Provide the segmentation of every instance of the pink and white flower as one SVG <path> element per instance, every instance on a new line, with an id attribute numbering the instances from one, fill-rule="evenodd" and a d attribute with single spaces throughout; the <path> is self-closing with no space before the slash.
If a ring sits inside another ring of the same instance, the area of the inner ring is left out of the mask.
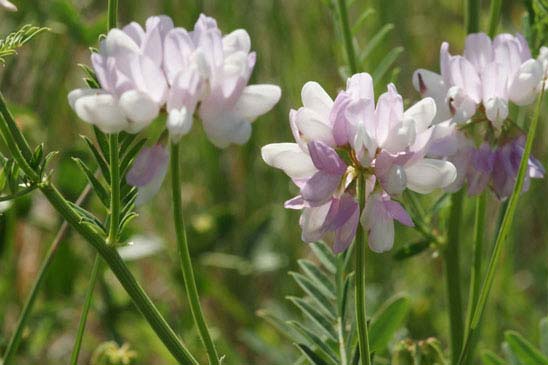
<path id="1" fill-rule="evenodd" d="M 132 23 L 121 29 L 112 29 L 101 42 L 98 53 L 93 53 L 91 58 L 94 70 L 100 83 L 101 89 L 78 89 L 71 92 L 68 97 L 71 106 L 82 120 L 95 125 L 105 133 L 116 133 L 122 131 L 137 133 L 147 126 L 157 117 L 167 98 L 168 92 L 168 86 L 162 68 L 163 60 L 162 56 L 163 40 L 168 31 L 174 26 L 170 18 L 165 16 L 147 18 L 146 30 L 136 23 Z"/>
<path id="2" fill-rule="evenodd" d="M 290 111 L 290 124 L 296 143 L 280 143 L 263 146 L 262 157 L 267 164 L 283 170 L 300 189 L 300 195 L 285 203 L 285 207 L 292 209 L 302 209 L 300 224 L 303 231 L 303 241 L 310 242 L 316 241 L 328 233 L 335 233 L 333 249 L 337 252 L 345 250 L 351 243 L 356 231 L 360 213 L 351 182 L 360 174 L 366 174 L 368 202 L 361 215 L 362 226 L 368 230 L 370 247 L 377 252 L 387 251 L 393 246 L 394 234 L 393 219 L 407 225 L 414 225 L 402 205 L 393 199 L 407 188 L 420 193 L 428 193 L 448 186 L 456 177 L 455 167 L 449 162 L 425 157 L 432 138 L 433 130 L 431 124 L 436 112 L 435 102 L 430 98 L 424 99 L 404 112 L 402 99 L 393 85 L 388 85 L 388 91 L 380 96 L 375 106 L 372 80 L 369 74 L 363 73 L 352 76 L 348 81 L 346 90 L 340 93 L 334 102 L 318 83 L 310 82 L 304 85 L 302 92 L 303 107 Z M 344 153 L 350 163 L 346 163 L 339 153 Z"/>
<path id="3" fill-rule="evenodd" d="M 527 105 L 532 103 L 539 92 L 543 78 L 543 67 L 542 56 L 537 60 L 533 59 L 527 43 L 522 35 L 499 34 L 492 41 L 484 32 L 467 35 L 465 43 L 464 55 L 450 55 L 449 50 L 449 43 L 443 42 L 440 52 L 440 74 L 422 69 L 415 71 L 413 78 L 413 85 L 422 95 L 432 97 L 436 102 L 438 109 L 435 123 L 450 119 L 456 123 L 466 122 L 472 118 L 481 104 L 485 110 L 485 115 L 496 129 L 500 130 L 508 114 L 510 101 L 517 105 Z"/>

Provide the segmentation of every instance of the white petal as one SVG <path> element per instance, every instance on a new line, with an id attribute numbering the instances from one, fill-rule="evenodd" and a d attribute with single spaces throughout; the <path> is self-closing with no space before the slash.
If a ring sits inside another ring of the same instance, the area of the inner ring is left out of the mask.
<path id="1" fill-rule="evenodd" d="M 7 0 L 0 0 L 0 6 L 4 7 L 6 10 L 14 12 L 17 11 L 17 7 L 14 4 Z"/>
<path id="2" fill-rule="evenodd" d="M 106 57 L 114 57 L 123 56 L 129 53 L 137 54 L 140 52 L 140 48 L 130 36 L 119 29 L 115 28 L 110 30 L 105 39 L 101 43 L 101 54 Z"/>
<path id="3" fill-rule="evenodd" d="M 281 96 L 281 90 L 279 86 L 263 84 L 261 85 L 255 85 L 247 86 L 243 91 L 235 106 L 234 111 L 240 115 L 245 119 L 251 122 L 261 115 L 265 114 L 273 108 L 278 102 Z"/>
<path id="4" fill-rule="evenodd" d="M 136 90 L 132 90 L 124 93 L 120 98 L 119 103 L 121 109 L 129 120 L 129 127 L 126 131 L 130 133 L 137 133 L 147 126 L 158 116 L 160 109 L 159 105 L 154 102 L 147 94 Z"/>
<path id="5" fill-rule="evenodd" d="M 484 105 L 487 118 L 491 121 L 494 127 L 499 130 L 501 129 L 504 121 L 508 116 L 509 111 L 508 108 L 508 101 L 500 98 L 495 97 L 489 99 L 483 103 Z"/>
<path id="6" fill-rule="evenodd" d="M 318 171 L 315 167 L 309 155 L 302 150 L 298 144 L 294 143 L 277 143 L 264 146 L 261 150 L 261 155 L 264 161 L 271 166 L 283 170 L 289 177 L 296 179 L 302 179 L 310 177 Z"/>
<path id="7" fill-rule="evenodd" d="M 412 190 L 419 193 L 426 194 L 440 188 L 443 188 L 451 184 L 456 179 L 456 168 L 452 163 L 441 160 L 424 158 L 409 166 L 405 166 L 405 170 L 407 178 L 407 187 Z"/>
<path id="8" fill-rule="evenodd" d="M 428 128 L 432 123 L 437 111 L 435 102 L 433 98 L 427 97 L 418 102 L 412 106 L 404 112 L 404 118 L 408 118 L 412 119 L 415 123 L 416 133 L 418 134 L 422 132 Z"/>
<path id="9" fill-rule="evenodd" d="M 510 84 L 508 92 L 510 100 L 511 100 L 518 105 L 527 105 L 533 102 L 538 92 L 538 86 L 543 77 L 543 68 L 541 62 L 531 59 L 521 65 L 514 78 Z"/>
<path id="10" fill-rule="evenodd" d="M 330 146 L 334 146 L 335 144 L 334 138 L 330 127 L 327 120 L 311 109 L 304 107 L 297 111 L 295 123 L 305 139 L 309 141 L 315 140 L 324 142 Z"/>
<path id="11" fill-rule="evenodd" d="M 90 95 L 81 97 L 76 100 L 74 106 L 74 110 L 81 119 L 87 122 L 95 125 L 102 131 L 106 133 L 116 133 L 128 129 L 128 122 L 119 106 L 117 101 L 112 95 L 106 94 L 98 94 L 96 95 Z"/>
<path id="12" fill-rule="evenodd" d="M 242 51 L 249 54 L 251 47 L 251 42 L 249 34 L 243 29 L 238 29 L 223 37 L 222 41 L 223 47 L 223 52 L 227 55 L 231 54 L 238 51 Z"/>
<path id="13" fill-rule="evenodd" d="M 321 86 L 316 82 L 307 82 L 303 87 L 301 92 L 301 96 L 304 107 L 312 110 L 326 120 L 328 119 L 333 105 L 333 100 Z"/>
<path id="14" fill-rule="evenodd" d="M 215 115 L 210 115 L 205 118 L 201 113 L 204 130 L 212 143 L 219 148 L 223 148 L 227 147 L 231 144 L 243 144 L 247 142 L 251 135 L 251 124 L 240 116 L 232 111 L 229 110 Z"/>
<path id="15" fill-rule="evenodd" d="M 181 137 L 189 132 L 192 126 L 193 122 L 193 116 L 184 106 L 180 110 L 176 109 L 170 110 L 167 121 L 167 127 L 169 131 L 171 137 L 173 141 L 178 141 Z"/>
<path id="16" fill-rule="evenodd" d="M 321 206 L 312 208 L 305 208 L 302 213 L 300 219 L 300 224 L 302 228 L 302 240 L 305 242 L 315 242 L 321 239 L 323 235 L 323 226 L 331 205 L 331 201 Z"/>
<path id="17" fill-rule="evenodd" d="M 83 88 L 81 89 L 76 89 L 71 91 L 68 95 L 68 101 L 70 106 L 74 111 L 75 109 L 75 104 L 78 99 L 85 96 L 104 94 L 106 94 L 105 90 L 99 89 Z"/>
<path id="18" fill-rule="evenodd" d="M 361 224 L 368 232 L 368 243 L 371 250 L 378 253 L 389 251 L 393 247 L 394 237 L 394 224 L 393 219 L 385 210 L 378 194 L 373 194 L 367 200 L 360 219 Z"/>

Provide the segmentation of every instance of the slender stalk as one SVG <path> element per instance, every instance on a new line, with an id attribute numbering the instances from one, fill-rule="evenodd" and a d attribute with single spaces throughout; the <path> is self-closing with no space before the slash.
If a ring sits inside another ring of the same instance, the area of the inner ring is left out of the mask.
<path id="1" fill-rule="evenodd" d="M 101 257 L 97 254 L 95 258 L 94 264 L 92 268 L 91 276 L 89 282 L 84 303 L 75 341 L 75 343 L 71 357 L 70 365 L 77 365 L 79 355 L 83 338 L 84 333 L 87 321 L 89 310 L 91 306 L 93 294 L 101 262 Z"/>
<path id="2" fill-rule="evenodd" d="M 480 0 L 466 0 L 465 5 L 465 25 L 467 34 L 479 32 L 480 26 L 479 28 L 480 18 L 480 7 L 481 3 Z"/>
<path id="3" fill-rule="evenodd" d="M 459 250 L 460 238 L 460 230 L 464 193 L 463 189 L 451 196 L 452 202 L 449 220 L 447 245 L 445 249 L 445 262 L 447 289 L 449 308 L 450 330 L 451 356 L 453 364 L 457 362 L 461 349 L 464 331 L 463 318 L 462 299 L 460 277 L 460 254 Z"/>
<path id="4" fill-rule="evenodd" d="M 108 3 L 108 30 L 110 30 L 114 28 L 116 28 L 117 24 L 118 4 L 118 0 L 109 0 Z"/>
<path id="5" fill-rule="evenodd" d="M 345 325 L 346 321 L 345 308 L 343 297 L 344 293 L 346 265 L 345 264 L 345 253 L 337 254 L 336 280 L 337 307 L 338 313 L 337 328 L 339 343 L 339 351 L 341 363 L 340 365 L 348 365 L 348 357 L 346 352 L 345 337 Z"/>
<path id="6" fill-rule="evenodd" d="M 469 356 L 471 344 L 476 333 L 485 309 L 490 291 L 493 284 L 495 274 L 502 251 L 508 237 L 513 220 L 519 198 L 522 191 L 526 172 L 528 167 L 528 163 L 537 127 L 544 94 L 544 83 L 541 94 L 538 98 L 535 109 L 535 113 L 531 122 L 527 136 L 525 148 L 521 159 L 517 177 L 513 192 L 508 201 L 508 205 L 505 211 L 500 228 L 499 228 L 494 248 L 489 261 L 486 276 L 481 287 L 477 303 L 472 315 L 470 326 L 466 334 L 464 347 L 459 360 L 459 364 L 464 364 Z"/>
<path id="7" fill-rule="evenodd" d="M 489 23 L 488 35 L 493 38 L 496 33 L 500 21 L 502 2 L 502 0 L 491 0 Z"/>
<path id="8" fill-rule="evenodd" d="M 109 234 L 106 242 L 111 245 L 115 245 L 117 241 L 120 217 L 120 172 L 119 157 L 118 138 L 118 134 L 111 134 L 109 137 L 109 150 L 110 172 L 110 185 L 111 191 L 109 223 Z"/>
<path id="9" fill-rule="evenodd" d="M 351 28 L 349 24 L 348 13 L 346 4 L 346 0 L 337 0 L 337 5 L 338 5 L 342 31 L 343 34 L 348 61 L 349 67 L 351 74 L 354 74 L 358 72 L 357 62 L 356 57 L 356 53 L 354 47 L 352 36 Z"/>
<path id="10" fill-rule="evenodd" d="M 192 315 L 202 341 L 207 351 L 209 362 L 212 365 L 216 365 L 220 364 L 218 354 L 208 329 L 200 303 L 199 296 L 195 281 L 189 249 L 182 210 L 181 193 L 180 160 L 179 161 L 180 152 L 179 143 L 175 142 L 171 144 L 171 153 L 170 157 L 171 169 L 171 177 L 173 216 L 182 273 L 188 299 Z"/>
<path id="11" fill-rule="evenodd" d="M 468 332 L 471 325 L 471 321 L 473 313 L 477 304 L 479 293 L 481 286 L 483 255 L 483 249 L 485 225 L 485 213 L 487 198 L 487 193 L 483 193 L 476 198 L 474 233 L 474 255 L 470 278 L 469 293 L 466 327 L 465 331 Z M 476 343 L 475 339 L 471 339 L 467 346 L 469 354 L 468 359 L 466 362 L 468 365 L 473 356 Z"/>
<path id="12" fill-rule="evenodd" d="M 474 256 L 470 279 L 470 292 L 468 304 L 467 329 L 470 325 L 472 315 L 477 303 L 480 289 L 481 287 L 481 276 L 483 259 L 482 255 L 484 238 L 485 224 L 485 215 L 487 196 L 485 192 L 476 198 L 474 233 Z"/>
<path id="13" fill-rule="evenodd" d="M 362 365 L 371 365 L 371 359 L 369 346 L 368 331 L 366 312 L 365 281 L 365 258 L 367 242 L 367 236 L 363 227 L 360 225 L 357 230 L 355 242 L 356 250 L 356 279 L 355 296 L 357 324 L 359 347 L 360 357 Z M 358 174 L 357 187 L 358 201 L 362 210 L 365 205 L 365 193 L 366 185 L 363 173 Z"/>
<path id="14" fill-rule="evenodd" d="M 65 237 L 68 230 L 68 225 L 65 220 L 61 226 L 50 246 L 28 297 L 24 305 L 14 332 L 3 355 L 4 360 L 3 365 L 10 365 L 17 350 L 30 313 L 34 305 L 37 294 L 50 267 L 60 244 Z M 80 205 L 85 201 L 91 192 L 91 186 L 87 185 L 80 195 L 75 204 Z"/>

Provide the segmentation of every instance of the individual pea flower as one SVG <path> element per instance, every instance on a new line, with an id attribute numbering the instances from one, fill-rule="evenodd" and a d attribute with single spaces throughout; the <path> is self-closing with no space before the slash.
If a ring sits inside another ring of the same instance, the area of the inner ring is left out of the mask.
<path id="1" fill-rule="evenodd" d="M 158 192 L 167 173 L 169 162 L 169 153 L 165 147 L 160 144 L 157 144 L 151 147 L 145 147 L 140 151 L 131 168 L 126 175 L 126 181 L 131 186 L 137 187 L 138 191 L 135 205 L 140 206 L 146 203 Z"/>
<path id="2" fill-rule="evenodd" d="M 290 124 L 296 143 L 276 143 L 262 147 L 262 157 L 267 164 L 283 170 L 300 189 L 300 195 L 285 203 L 287 208 L 302 209 L 300 224 L 303 230 L 302 239 L 306 242 L 315 242 L 329 233 L 335 233 L 333 248 L 335 252 L 344 251 L 353 240 L 359 221 L 368 232 L 370 248 L 377 253 L 392 249 L 394 238 L 394 219 L 407 226 L 413 226 L 413 222 L 401 204 L 395 200 L 406 188 L 421 193 L 428 193 L 451 184 L 456 176 L 455 167 L 449 162 L 425 157 L 433 131 L 431 123 L 436 113 L 436 107 L 432 98 L 426 98 L 404 112 L 402 99 L 392 84 L 388 86 L 388 91 L 380 96 L 375 107 L 372 79 L 368 73 L 355 74 L 348 80 L 347 89 L 339 94 L 334 102 L 318 83 L 310 82 L 304 85 L 301 95 L 303 107 L 290 111 Z M 363 174 L 367 182 L 366 203 L 360 218 L 360 210 L 352 183 L 359 174 Z"/>
<path id="3" fill-rule="evenodd" d="M 278 86 L 265 84 L 247 86 L 256 61 L 256 53 L 250 52 L 251 42 L 248 33 L 241 28 L 223 36 L 218 28 L 215 20 L 202 14 L 199 18 L 192 33 L 179 28 L 171 31 L 166 40 L 165 55 L 165 67 L 171 87 L 170 103 L 168 105 L 169 118 L 171 126 L 186 126 L 182 130 L 187 131 L 191 122 L 187 116 L 192 114 L 196 105 L 195 101 L 198 95 L 201 102 L 199 112 L 206 133 L 214 145 L 223 148 L 233 143 L 242 144 L 249 139 L 251 132 L 251 123 L 258 117 L 268 112 L 280 99 L 281 91 Z M 193 73 L 193 77 L 188 76 L 189 72 Z"/>
<path id="4" fill-rule="evenodd" d="M 447 42 L 442 45 L 440 54 L 441 75 L 425 70 L 419 69 L 414 73 L 413 84 L 421 94 L 433 97 L 438 107 L 436 118 L 437 125 L 427 155 L 447 159 L 457 167 L 457 177 L 454 183 L 447 187 L 447 191 L 455 191 L 467 184 L 468 195 L 479 195 L 489 186 L 502 201 L 511 194 L 517 176 L 525 139 L 524 133 L 513 122 L 509 117 L 509 101 L 519 106 L 530 104 L 540 92 L 548 71 L 548 49 L 543 47 L 537 60 L 531 58 L 531 53 L 525 39 L 520 35 L 501 34 L 492 41 L 486 34 L 470 34 L 466 39 L 464 56 L 453 56 L 449 55 Z M 528 189 L 530 178 L 543 178 L 545 168 L 532 156 L 528 161 L 529 167 L 525 177 L 524 192 Z"/>
<path id="5" fill-rule="evenodd" d="M 167 98 L 168 92 L 168 85 L 162 68 L 163 62 L 163 42 L 167 32 L 173 28 L 172 20 L 166 16 L 155 16 L 147 19 L 145 31 L 141 26 L 134 22 L 121 29 L 112 29 L 100 43 L 100 47 L 97 53 L 93 53 L 91 57 L 93 67 L 100 85 L 101 89 L 78 89 L 71 92 L 68 97 L 71 106 L 82 120 L 95 125 L 105 133 L 116 133 L 121 131 L 136 133 L 146 127 L 157 117 Z"/>
<path id="6" fill-rule="evenodd" d="M 440 52 L 440 67 L 441 75 L 424 69 L 417 70 L 413 76 L 413 85 L 422 95 L 434 98 L 438 108 L 436 123 L 450 119 L 456 123 L 465 122 L 476 116 L 478 109 L 499 133 L 509 113 L 509 101 L 519 106 L 531 104 L 540 91 L 543 80 L 543 56 L 537 60 L 533 59 L 527 42 L 522 35 L 500 34 L 492 40 L 484 33 L 469 34 L 465 42 L 464 55 L 450 55 L 449 50 L 449 43 L 443 42 Z"/>
<path id="7" fill-rule="evenodd" d="M 17 11 L 17 7 L 14 4 L 7 0 L 0 0 L 0 6 L 9 11 L 10 11 L 14 12 Z"/>

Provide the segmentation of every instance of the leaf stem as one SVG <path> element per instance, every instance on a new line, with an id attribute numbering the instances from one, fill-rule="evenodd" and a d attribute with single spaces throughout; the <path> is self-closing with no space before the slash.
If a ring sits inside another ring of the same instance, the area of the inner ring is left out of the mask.
<path id="1" fill-rule="evenodd" d="M 467 34 L 479 32 L 480 24 L 480 14 L 481 6 L 480 0 L 466 0 L 465 5 L 465 25 Z"/>
<path id="2" fill-rule="evenodd" d="M 114 28 L 116 28 L 117 24 L 118 6 L 118 0 L 109 0 L 108 3 L 108 30 L 110 30 Z"/>
<path id="3" fill-rule="evenodd" d="M 120 217 L 120 172 L 119 157 L 118 138 L 118 134 L 110 134 L 109 137 L 110 184 L 111 194 L 110 200 L 109 229 L 109 234 L 107 240 L 107 244 L 114 246 L 117 242 Z"/>
<path id="4" fill-rule="evenodd" d="M 73 365 L 77 365 L 79 355 L 83 338 L 84 333 L 87 321 L 89 310 L 91 306 L 93 294 L 98 275 L 101 262 L 100 255 L 96 254 L 95 260 L 93 265 L 91 274 L 81 315 L 78 328 L 70 364 Z"/>
<path id="5" fill-rule="evenodd" d="M 349 24 L 348 14 L 346 0 L 337 0 L 338 10 L 339 8 L 339 14 L 344 41 L 346 51 L 348 60 L 349 67 L 351 74 L 356 74 L 358 71 L 357 63 L 356 54 L 354 47 L 351 28 Z"/>
<path id="6" fill-rule="evenodd" d="M 365 277 L 365 258 L 367 242 L 367 236 L 362 225 L 360 225 L 357 230 L 355 242 L 356 248 L 356 277 L 355 298 L 358 336 L 360 357 L 363 365 L 371 365 L 371 360 L 368 335 L 368 329 L 366 313 Z M 364 209 L 366 197 L 366 184 L 364 174 L 360 173 L 357 179 L 357 192 L 360 209 Z"/>
<path id="7" fill-rule="evenodd" d="M 449 308 L 450 330 L 451 356 L 453 365 L 457 362 L 461 349 L 464 331 L 461 287 L 460 278 L 460 254 L 459 250 L 460 238 L 460 231 L 464 194 L 464 188 L 451 196 L 452 203 L 449 220 L 447 244 L 445 248 L 445 258 L 446 280 Z"/>
<path id="8" fill-rule="evenodd" d="M 188 300 L 193 318 L 203 343 L 207 351 L 209 362 L 212 365 L 216 365 L 220 364 L 218 354 L 206 323 L 200 303 L 198 291 L 196 285 L 189 249 L 188 243 L 182 210 L 181 193 L 180 160 L 180 147 L 179 142 L 173 142 L 171 145 L 170 161 L 171 165 L 171 177 L 173 216 L 176 231 L 177 245 L 179 253 L 182 273 Z"/>
<path id="9" fill-rule="evenodd" d="M 502 0 L 491 0 L 490 12 L 489 19 L 489 24 L 488 35 L 492 38 L 496 34 L 498 26 L 500 21 L 502 2 Z"/>

